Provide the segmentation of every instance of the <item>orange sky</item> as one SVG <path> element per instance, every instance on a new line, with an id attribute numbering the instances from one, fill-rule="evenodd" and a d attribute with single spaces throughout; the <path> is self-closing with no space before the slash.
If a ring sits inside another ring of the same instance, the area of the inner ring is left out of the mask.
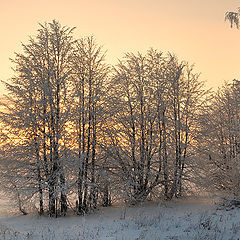
<path id="1" fill-rule="evenodd" d="M 15 55 L 12 53 L 21 51 L 21 42 L 26 43 L 29 35 L 35 35 L 38 26 L 38 22 L 50 21 L 54 19 L 59 20 L 62 25 L 66 25 L 70 27 L 76 26 L 75 37 L 79 37 L 93 34 L 97 39 L 98 43 L 103 45 L 108 50 L 107 55 L 107 61 L 110 63 L 116 63 L 117 59 L 122 57 L 124 52 L 133 51 L 145 51 L 151 47 L 164 51 L 174 52 L 181 59 L 189 61 L 191 63 L 195 63 L 197 71 L 202 73 L 202 80 L 207 80 L 207 87 L 216 87 L 221 85 L 225 80 L 240 79 L 240 30 L 234 29 L 230 29 L 229 24 L 224 22 L 224 13 L 227 11 L 235 11 L 240 5 L 240 0 L 142 0 L 43 0 L 39 1 L 35 0 L 0 0 L 0 20 L 1 24 L 0 51 L 0 80 L 6 80 L 11 77 L 12 73 L 9 58 Z M 0 95 L 4 93 L 3 87 L 0 85 Z"/>

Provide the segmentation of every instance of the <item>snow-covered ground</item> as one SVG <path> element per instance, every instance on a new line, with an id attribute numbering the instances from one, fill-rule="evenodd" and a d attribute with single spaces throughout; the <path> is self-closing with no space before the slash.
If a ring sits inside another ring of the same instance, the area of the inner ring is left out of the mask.
<path id="1" fill-rule="evenodd" d="M 192 239 L 215 240 L 235 240 L 240 239 L 240 208 L 218 210 L 216 205 L 208 199 L 204 198 L 190 198 L 188 199 L 176 200 L 172 202 L 152 203 L 148 202 L 136 207 L 125 207 L 117 206 L 106 208 L 102 208 L 95 213 L 84 216 L 68 216 L 63 218 L 53 219 L 46 217 L 40 217 L 36 215 L 19 216 L 17 215 L 6 215 L 7 201 L 2 200 L 0 206 L 0 239 L 12 239 L 17 240 L 21 239 L 48 240 L 91 240 L 95 239 L 100 240 L 127 240 L 142 239 L 161 240 L 170 239 L 175 240 L 179 239 L 184 240 Z"/>

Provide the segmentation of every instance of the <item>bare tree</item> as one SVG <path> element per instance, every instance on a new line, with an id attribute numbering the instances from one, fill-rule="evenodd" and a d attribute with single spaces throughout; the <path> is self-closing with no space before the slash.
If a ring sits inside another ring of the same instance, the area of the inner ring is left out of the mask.
<path id="1" fill-rule="evenodd" d="M 75 76 L 73 80 L 75 91 L 75 109 L 74 113 L 75 125 L 78 134 L 77 138 L 78 146 L 78 181 L 78 212 L 81 213 L 88 211 L 88 208 L 96 208 L 96 194 L 97 190 L 96 175 L 96 167 L 97 141 L 98 137 L 97 134 L 100 130 L 99 127 L 101 120 L 101 115 L 103 114 L 102 97 L 104 93 L 104 85 L 106 85 L 108 67 L 104 62 L 105 53 L 102 51 L 102 47 L 97 45 L 94 37 L 85 37 L 87 38 L 82 38 L 78 41 L 73 60 L 73 64 L 75 71 Z"/>
<path id="2" fill-rule="evenodd" d="M 190 127 L 195 119 L 197 110 L 201 104 L 201 98 L 205 92 L 202 89 L 202 84 L 198 79 L 199 75 L 193 73 L 193 68 L 186 63 L 178 61 L 174 55 L 169 54 L 165 56 L 160 52 L 150 50 L 146 55 L 129 53 L 125 57 L 117 66 L 108 91 L 111 97 L 109 104 L 111 117 L 109 118 L 111 123 L 106 130 L 108 137 L 108 144 L 105 149 L 109 156 L 112 173 L 124 179 L 124 192 L 131 201 L 136 202 L 145 200 L 151 191 L 158 186 L 159 190 L 164 187 L 165 197 L 170 199 L 175 195 L 181 195 L 182 189 L 182 182 L 187 161 L 190 138 L 191 134 Z"/>
<path id="3" fill-rule="evenodd" d="M 210 182 L 210 189 L 213 189 L 227 193 L 239 195 L 240 176 L 239 167 L 240 139 L 239 135 L 240 127 L 239 119 L 240 109 L 240 85 L 238 80 L 234 80 L 233 82 L 227 83 L 215 93 L 206 113 L 203 114 L 204 120 L 202 124 L 203 137 L 201 146 L 205 146 L 202 150 L 202 155 L 204 152 L 205 158 L 205 169 L 201 171 L 207 176 L 203 179 L 204 181 L 203 186 Z"/>
<path id="4" fill-rule="evenodd" d="M 57 215 L 58 191 L 60 191 L 60 210 L 64 215 L 67 209 L 67 205 L 64 170 L 64 159 L 60 157 L 60 147 L 66 125 L 68 120 L 70 95 L 68 91 L 69 87 L 68 81 L 72 73 L 71 67 L 68 63 L 72 55 L 73 48 L 75 41 L 72 36 L 73 29 L 63 27 L 55 20 L 51 23 L 40 25 L 37 38 L 30 38 L 29 43 L 23 44 L 24 54 L 16 54 L 14 62 L 16 66 L 15 71 L 15 77 L 11 79 L 11 83 L 5 83 L 9 93 L 8 100 L 11 105 L 8 109 L 8 112 L 2 114 L 2 120 L 5 124 L 13 129 L 16 128 L 20 131 L 12 135 L 13 139 L 16 136 L 25 140 L 34 150 L 35 167 L 37 172 L 38 186 L 40 201 L 40 213 L 43 213 L 43 183 L 47 182 L 49 197 L 49 212 L 50 216 Z"/>

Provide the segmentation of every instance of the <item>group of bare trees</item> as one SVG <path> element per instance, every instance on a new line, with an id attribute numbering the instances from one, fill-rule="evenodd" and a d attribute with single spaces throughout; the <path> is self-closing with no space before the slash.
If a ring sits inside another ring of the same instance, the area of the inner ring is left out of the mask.
<path id="1" fill-rule="evenodd" d="M 227 192 L 235 195 L 239 195 L 240 181 L 240 167 L 239 163 L 240 151 L 240 82 L 234 79 L 231 83 L 226 83 L 213 94 L 211 99 L 199 118 L 201 127 L 198 146 L 199 145 L 201 149 L 199 158 L 202 163 L 202 166 L 200 171 L 202 175 L 202 179 L 201 184 L 207 186 L 211 186 L 211 188 L 223 192 Z"/>
<path id="2" fill-rule="evenodd" d="M 57 21 L 40 25 L 36 38 L 30 38 L 28 44 L 23 44 L 23 53 L 19 54 L 13 59 L 15 76 L 4 84 L 9 92 L 3 104 L 4 108 L 1 113 L 1 163 L 0 168 L 2 181 L 6 191 L 11 192 L 18 202 L 20 210 L 25 213 L 28 205 L 37 206 L 40 214 L 46 211 L 52 216 L 65 215 L 69 207 L 79 214 L 87 212 L 101 204 L 106 206 L 115 200 L 126 200 L 132 203 L 143 201 L 149 196 L 162 197 L 169 199 L 180 196 L 194 178 L 198 145 L 201 138 L 204 151 L 204 161 L 210 164 L 209 160 L 230 158 L 235 161 L 240 145 L 236 131 L 238 118 L 237 105 L 237 81 L 231 89 L 231 104 L 236 107 L 231 109 L 231 114 L 227 109 L 226 100 L 221 95 L 210 105 L 206 103 L 207 92 L 199 78 L 199 74 L 194 73 L 193 67 L 186 62 L 178 60 L 175 55 L 167 54 L 151 49 L 145 55 L 129 53 L 114 67 L 106 64 L 104 58 L 105 54 L 92 37 L 88 37 L 77 40 L 73 37 L 73 29 L 61 26 Z M 206 148 L 207 138 L 203 138 L 204 127 L 214 130 L 210 134 L 213 148 Z M 208 107 L 207 117 L 211 119 L 204 126 L 202 118 Z M 214 106 L 226 108 L 226 116 L 215 108 Z M 227 118 L 230 125 L 222 126 L 221 118 Z M 227 131 L 231 135 L 224 135 L 228 140 L 221 138 L 221 133 Z M 215 165 L 220 172 L 221 166 Z M 214 147 L 213 143 L 220 147 Z"/>
<path id="3" fill-rule="evenodd" d="M 182 194 L 182 184 L 191 153 L 190 146 L 191 142 L 194 138 L 194 129 L 199 107 L 201 106 L 206 92 L 203 90 L 201 81 L 199 81 L 199 75 L 194 73 L 192 67 L 184 62 L 179 62 L 176 56 L 169 54 L 165 55 L 161 52 L 150 50 L 146 55 L 138 54 L 126 54 L 125 58 L 115 67 L 110 84 L 111 101 L 108 101 L 111 116 L 109 120 L 112 127 L 105 130 L 108 144 L 104 144 L 104 149 L 108 154 L 111 170 L 119 175 L 119 181 L 124 178 L 124 182 L 119 188 L 123 187 L 122 191 L 133 201 L 143 201 L 155 188 L 168 199 Z"/>
<path id="4" fill-rule="evenodd" d="M 46 199 L 48 199 L 49 216 L 57 215 L 59 210 L 64 216 L 68 208 L 67 195 L 71 190 L 72 178 L 77 182 L 76 186 L 78 198 L 78 212 L 86 211 L 90 204 L 96 206 L 95 184 L 96 132 L 98 118 L 97 113 L 100 107 L 103 82 L 106 77 L 107 67 L 103 62 L 104 58 L 101 48 L 97 46 L 93 37 L 83 38 L 77 41 L 72 36 L 73 29 L 62 27 L 57 21 L 51 23 L 41 25 L 36 38 L 31 38 L 28 44 L 23 44 L 23 53 L 17 54 L 13 62 L 15 66 L 15 76 L 5 85 L 8 91 L 7 99 L 4 105 L 5 109 L 1 115 L 2 138 L 4 138 L 4 144 L 2 144 L 2 174 L 8 188 L 15 187 L 19 198 L 32 199 L 38 192 L 39 204 L 39 214 L 43 213 Z"/>
<path id="5" fill-rule="evenodd" d="M 215 92 L 209 92 L 206 99 L 198 110 L 197 123 L 194 128 L 197 136 L 191 144 L 192 150 L 192 165 L 191 182 L 196 187 L 204 188 L 206 190 L 215 191 L 219 191 L 222 193 L 227 193 L 231 195 L 235 195 L 239 197 L 240 181 L 240 97 L 240 84 L 239 80 L 235 79 L 231 82 L 227 82 Z M 225 20 L 230 23 L 230 26 L 239 29 L 240 8 L 239 10 L 226 12 L 225 16 Z"/>

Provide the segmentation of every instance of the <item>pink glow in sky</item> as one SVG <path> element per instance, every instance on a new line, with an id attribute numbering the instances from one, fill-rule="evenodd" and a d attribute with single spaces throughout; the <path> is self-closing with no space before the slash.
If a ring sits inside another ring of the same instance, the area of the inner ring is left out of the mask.
<path id="1" fill-rule="evenodd" d="M 207 81 L 207 87 L 216 87 L 221 85 L 225 80 L 240 79 L 240 30 L 230 28 L 229 24 L 224 22 L 224 15 L 226 11 L 235 11 L 240 5 L 240 1 L 232 0 L 122 0 L 45 0 L 38 1 L 33 0 L 0 0 L 0 18 L 1 26 L 0 49 L 0 80 L 6 80 L 12 76 L 11 65 L 9 58 L 14 57 L 14 52 L 21 52 L 21 42 L 26 43 L 29 35 L 35 35 L 38 27 L 38 22 L 48 22 L 54 19 L 59 20 L 62 25 L 66 25 L 72 27 L 76 26 L 75 35 L 76 38 L 93 34 L 96 38 L 99 44 L 103 45 L 107 52 L 107 61 L 114 64 L 125 52 L 134 51 L 132 52 L 140 51 L 145 52 L 148 48 L 152 47 L 165 52 L 168 51 L 175 53 L 180 59 L 195 63 L 197 71 L 202 73 L 201 79 Z M 3 89 L 0 85 L 0 95 L 4 93 Z"/>

